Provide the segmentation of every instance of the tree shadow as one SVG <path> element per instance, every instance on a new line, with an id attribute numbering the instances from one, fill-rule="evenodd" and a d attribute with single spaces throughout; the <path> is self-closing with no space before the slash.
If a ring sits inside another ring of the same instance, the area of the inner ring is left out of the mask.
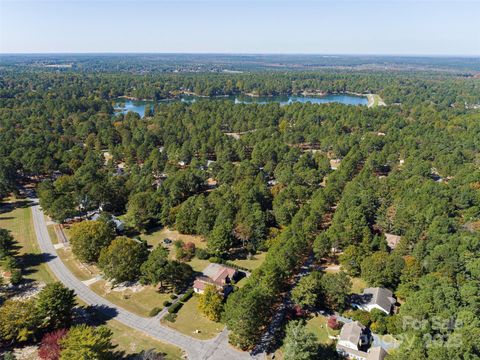
<path id="1" fill-rule="evenodd" d="M 104 305 L 90 305 L 86 306 L 81 306 L 76 308 L 74 315 L 77 323 L 82 323 L 93 326 L 99 326 L 107 324 L 107 322 L 115 318 L 118 314 L 117 309 Z"/>
<path id="2" fill-rule="evenodd" d="M 0 204 L 0 214 L 7 213 L 8 213 L 18 208 L 26 208 L 36 204 L 34 203 L 36 202 L 29 200 L 17 200 L 13 202 L 1 203 Z"/>
<path id="3" fill-rule="evenodd" d="M 56 257 L 52 255 L 47 253 L 34 254 L 36 253 L 24 253 L 26 254 L 17 255 L 17 258 L 21 266 L 23 275 L 30 275 L 38 272 L 37 267 L 42 264 L 50 262 Z"/>

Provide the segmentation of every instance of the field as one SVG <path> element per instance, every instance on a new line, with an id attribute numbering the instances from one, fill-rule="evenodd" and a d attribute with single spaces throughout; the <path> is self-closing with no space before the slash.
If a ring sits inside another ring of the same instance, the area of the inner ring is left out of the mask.
<path id="1" fill-rule="evenodd" d="M 383 100 L 379 95 L 375 94 L 369 94 L 367 95 L 368 101 L 368 107 L 372 107 L 374 108 L 380 106 L 386 106 L 385 102 Z"/>
<path id="2" fill-rule="evenodd" d="M 233 260 L 232 262 L 239 266 L 243 267 L 251 271 L 252 271 L 259 267 L 264 261 L 266 256 L 266 252 L 260 252 L 254 255 L 253 255 L 251 259 L 243 259 Z"/>
<path id="3" fill-rule="evenodd" d="M 113 336 L 112 342 L 117 346 L 116 351 L 122 351 L 128 355 L 137 353 L 144 350 L 154 349 L 159 352 L 166 353 L 166 360 L 177 360 L 182 359 L 182 350 L 172 345 L 163 343 L 152 338 L 140 332 L 130 328 L 113 319 L 107 322 L 108 329 L 109 328 L 113 331 Z"/>
<path id="4" fill-rule="evenodd" d="M 12 200 L 8 203 L 0 204 L 0 228 L 8 229 L 17 242 L 17 247 L 19 258 L 22 261 L 24 277 L 30 279 L 46 283 L 53 282 L 55 279 L 41 255 L 36 239 L 32 219 L 32 214 L 27 200 Z"/>
<path id="5" fill-rule="evenodd" d="M 322 315 L 317 315 L 307 321 L 306 328 L 317 336 L 318 341 L 322 344 L 326 345 L 330 344 L 334 341 L 328 337 L 330 336 L 334 336 L 338 335 L 339 331 L 328 328 L 327 323 L 328 318 Z"/>
<path id="6" fill-rule="evenodd" d="M 177 320 L 173 323 L 162 319 L 162 323 L 176 330 L 192 337 L 204 340 L 212 338 L 219 334 L 223 330 L 224 326 L 223 324 L 214 322 L 204 317 L 198 310 L 198 297 L 194 295 L 191 299 L 186 302 L 177 314 Z M 195 333 L 198 329 L 199 333 Z"/>
<path id="7" fill-rule="evenodd" d="M 105 280 L 99 280 L 88 287 L 109 301 L 131 312 L 141 316 L 148 317 L 151 310 L 155 307 L 162 308 L 164 300 L 170 300 L 169 294 L 157 292 L 153 286 L 140 286 L 138 291 L 134 288 L 128 288 L 124 290 L 111 290 L 108 284 L 107 285 Z"/>
<path id="8" fill-rule="evenodd" d="M 199 236 L 188 235 L 182 234 L 175 230 L 171 230 L 167 228 L 160 228 L 150 233 L 141 235 L 141 238 L 147 241 L 148 244 L 154 247 L 163 242 L 163 240 L 167 238 L 173 241 L 177 240 L 181 240 L 185 242 L 193 242 L 197 248 L 206 248 L 206 242 L 203 237 Z"/>
<path id="9" fill-rule="evenodd" d="M 352 284 L 352 293 L 362 293 L 364 289 L 368 287 L 368 285 L 363 279 L 359 278 L 351 278 Z"/>

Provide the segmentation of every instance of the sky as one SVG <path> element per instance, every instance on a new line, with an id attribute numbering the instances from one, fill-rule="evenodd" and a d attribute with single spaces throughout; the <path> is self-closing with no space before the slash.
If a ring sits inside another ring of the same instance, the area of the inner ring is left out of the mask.
<path id="1" fill-rule="evenodd" d="M 117 52 L 220 53 L 300 53 L 333 54 L 445 55 L 480 56 L 480 0 L 193 0 L 0 0 L 0 53 Z"/>

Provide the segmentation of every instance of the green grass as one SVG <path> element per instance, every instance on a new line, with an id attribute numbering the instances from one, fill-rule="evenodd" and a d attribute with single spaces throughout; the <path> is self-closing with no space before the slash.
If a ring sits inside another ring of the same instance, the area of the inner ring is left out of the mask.
<path id="1" fill-rule="evenodd" d="M 155 307 L 163 307 L 162 303 L 166 300 L 170 300 L 170 293 L 160 293 L 152 286 L 144 286 L 141 291 L 135 292 L 129 289 L 122 291 L 112 291 L 107 288 L 105 280 L 100 280 L 88 286 L 94 291 L 101 296 L 111 302 L 131 312 L 144 317 L 148 317 L 151 310 Z"/>
<path id="2" fill-rule="evenodd" d="M 58 244 L 59 242 L 59 240 L 55 231 L 55 225 L 47 225 L 47 227 L 48 233 L 53 244 Z"/>
<path id="3" fill-rule="evenodd" d="M 352 293 L 354 293 L 358 294 L 362 293 L 364 289 L 368 287 L 368 285 L 363 279 L 355 277 L 356 278 L 351 278 L 352 284 Z"/>
<path id="4" fill-rule="evenodd" d="M 100 270 L 96 266 L 92 265 L 83 264 L 78 260 L 76 258 L 73 254 L 70 247 L 65 247 L 67 248 L 56 249 L 58 256 L 70 271 L 77 278 L 82 281 L 88 280 L 100 274 Z"/>
<path id="5" fill-rule="evenodd" d="M 261 252 L 254 255 L 253 255 L 251 259 L 237 259 L 230 262 L 234 263 L 239 266 L 243 267 L 252 271 L 261 266 L 261 265 L 264 261 L 266 256 L 266 252 Z"/>
<path id="6" fill-rule="evenodd" d="M 177 320 L 173 323 L 162 319 L 162 323 L 180 332 L 193 337 L 204 340 L 213 338 L 223 330 L 224 326 L 223 324 L 214 322 L 203 316 L 198 309 L 198 296 L 194 295 L 191 299 L 186 302 L 177 314 Z M 194 332 L 197 330 L 201 331 L 198 333 Z"/>
<path id="7" fill-rule="evenodd" d="M 171 360 L 178 360 L 182 359 L 183 351 L 175 346 L 158 341 L 143 333 L 126 326 L 119 322 L 114 320 L 107 321 L 107 326 L 113 333 L 112 342 L 117 346 L 115 350 L 125 352 L 126 355 L 139 353 L 143 350 L 155 349 L 158 352 L 166 354 L 166 359 Z"/>
<path id="8" fill-rule="evenodd" d="M 385 104 L 382 98 L 377 94 L 370 94 L 366 97 L 368 97 L 369 103 L 369 107 L 373 107 L 374 108 Z"/>
<path id="9" fill-rule="evenodd" d="M 146 241 L 150 246 L 154 247 L 163 242 L 163 240 L 167 238 L 173 241 L 177 240 L 181 240 L 185 242 L 193 242 L 197 248 L 206 248 L 206 242 L 202 236 L 198 236 L 182 234 L 177 231 L 166 228 L 160 228 L 149 233 L 140 235 L 140 237 Z"/>
<path id="10" fill-rule="evenodd" d="M 188 264 L 192 267 L 194 271 L 199 272 L 201 272 L 211 263 L 207 260 L 202 260 L 195 257 L 188 262 L 186 263 Z"/>
<path id="11" fill-rule="evenodd" d="M 55 277 L 50 271 L 47 265 L 40 256 L 41 253 L 37 241 L 33 225 L 31 209 L 26 201 L 20 200 L 13 200 L 10 205 L 14 206 L 10 209 L 5 206 L 9 204 L 0 204 L 0 228 L 8 229 L 17 242 L 18 257 L 22 260 L 24 274 L 25 278 L 42 282 L 47 283 L 55 281 Z"/>
<path id="12" fill-rule="evenodd" d="M 312 318 L 307 321 L 306 328 L 311 332 L 315 334 L 319 342 L 326 345 L 333 343 L 333 340 L 329 338 L 329 335 L 334 336 L 339 334 L 339 330 L 333 330 L 328 327 L 327 322 L 328 318 L 322 315 L 319 315 Z"/>

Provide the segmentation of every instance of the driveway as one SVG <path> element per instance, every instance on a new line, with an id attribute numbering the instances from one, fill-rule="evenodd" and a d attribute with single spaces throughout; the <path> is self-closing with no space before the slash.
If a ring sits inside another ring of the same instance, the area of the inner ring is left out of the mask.
<path id="1" fill-rule="evenodd" d="M 227 339 L 227 333 L 226 329 L 214 339 L 208 340 L 199 340 L 183 334 L 160 324 L 158 317 L 150 318 L 145 318 L 127 311 L 108 301 L 97 294 L 81 281 L 74 276 L 57 256 L 56 251 L 49 236 L 44 216 L 38 205 L 38 199 L 30 199 L 35 203 L 32 208 L 34 227 L 38 243 L 41 251 L 49 259 L 47 263 L 50 268 L 59 281 L 69 288 L 73 289 L 78 297 L 87 304 L 96 306 L 97 309 L 106 315 L 136 330 L 143 332 L 157 340 L 177 346 L 185 351 L 189 359 L 196 360 L 210 359 L 215 360 L 233 360 L 250 359 L 250 354 L 236 350 L 229 345 Z"/>

